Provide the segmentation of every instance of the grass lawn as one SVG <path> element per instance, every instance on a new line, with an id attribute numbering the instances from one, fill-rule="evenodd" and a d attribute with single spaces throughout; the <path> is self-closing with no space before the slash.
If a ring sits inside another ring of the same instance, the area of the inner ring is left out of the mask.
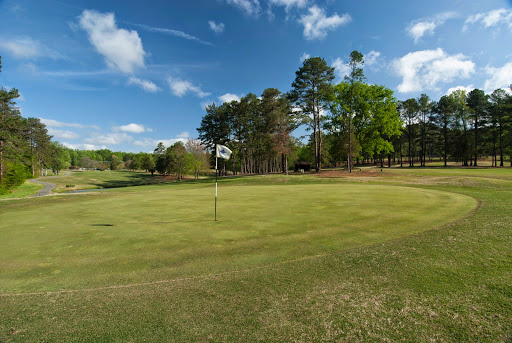
<path id="1" fill-rule="evenodd" d="M 2 195 L 0 195 L 0 200 L 7 199 L 20 198 L 24 198 L 35 194 L 40 190 L 44 188 L 44 185 L 33 183 L 28 181 L 28 180 L 23 183 L 23 184 L 19 186 L 14 188 L 10 193 Z"/>
<path id="2" fill-rule="evenodd" d="M 218 222 L 213 221 L 213 184 L 205 182 L 189 182 L 126 188 L 91 194 L 70 195 L 5 202 L 0 207 L 0 289 L 0 341 L 350 341 L 490 341 L 505 341 L 512 338 L 512 243 L 512 224 L 510 220 L 512 197 L 512 180 L 498 172 L 490 176 L 467 174 L 440 178 L 429 174 L 422 176 L 422 183 L 409 173 L 385 174 L 370 178 L 317 178 L 311 175 L 234 178 L 223 179 L 219 186 Z"/>
<path id="3" fill-rule="evenodd" d="M 153 176 L 149 173 L 142 172 L 126 171 L 72 171 L 67 175 L 48 178 L 48 182 L 56 184 L 55 192 L 64 192 L 72 190 L 83 189 L 111 188 L 122 187 L 145 185 L 149 184 L 162 183 L 167 181 L 167 179 L 156 174 Z"/>

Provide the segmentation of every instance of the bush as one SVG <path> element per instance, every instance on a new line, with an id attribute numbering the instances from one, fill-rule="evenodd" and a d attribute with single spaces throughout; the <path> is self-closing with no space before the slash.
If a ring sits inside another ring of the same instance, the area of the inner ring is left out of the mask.
<path id="1" fill-rule="evenodd" d="M 9 192 L 9 190 L 8 190 L 4 187 L 1 185 L 0 186 L 0 195 L 8 194 Z"/>
<path id="2" fill-rule="evenodd" d="M 30 170 L 27 166 L 22 164 L 18 164 L 8 163 L 6 166 L 6 172 L 3 179 L 2 178 L 2 183 L 1 187 L 5 189 L 5 190 L 9 190 L 24 183 L 26 179 L 30 178 L 31 176 Z"/>

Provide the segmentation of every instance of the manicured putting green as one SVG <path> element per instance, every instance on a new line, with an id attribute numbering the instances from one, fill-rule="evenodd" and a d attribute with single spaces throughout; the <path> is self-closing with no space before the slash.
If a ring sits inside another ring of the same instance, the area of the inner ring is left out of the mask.
<path id="1" fill-rule="evenodd" d="M 49 291 L 86 288 L 165 280 L 250 268 L 377 243 L 441 226 L 462 217 L 476 206 L 476 200 L 460 194 L 408 187 L 356 184 L 335 184 L 251 186 L 223 185 L 219 188 L 218 221 L 213 221 L 214 198 L 212 186 L 184 185 L 155 185 L 149 191 L 119 192 L 65 196 L 27 201 L 0 210 L 0 241 L 4 243 L 0 253 L 0 293 Z"/>

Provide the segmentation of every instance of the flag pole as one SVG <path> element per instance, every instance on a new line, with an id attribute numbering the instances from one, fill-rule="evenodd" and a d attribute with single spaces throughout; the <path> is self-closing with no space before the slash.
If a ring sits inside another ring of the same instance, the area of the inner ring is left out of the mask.
<path id="1" fill-rule="evenodd" d="M 215 221 L 217 221 L 216 215 L 217 205 L 217 185 L 218 175 L 217 156 L 216 157 L 216 161 L 215 170 L 216 176 L 215 193 Z"/>

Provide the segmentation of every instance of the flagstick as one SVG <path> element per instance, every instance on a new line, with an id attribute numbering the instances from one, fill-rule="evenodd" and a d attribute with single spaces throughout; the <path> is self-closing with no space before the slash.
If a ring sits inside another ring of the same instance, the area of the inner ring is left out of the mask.
<path id="1" fill-rule="evenodd" d="M 215 194 L 215 221 L 217 221 L 216 217 L 217 203 L 217 185 L 218 173 L 217 168 L 218 170 L 217 163 L 217 156 L 216 158 L 216 164 L 215 168 L 216 172 L 216 177 Z"/>

